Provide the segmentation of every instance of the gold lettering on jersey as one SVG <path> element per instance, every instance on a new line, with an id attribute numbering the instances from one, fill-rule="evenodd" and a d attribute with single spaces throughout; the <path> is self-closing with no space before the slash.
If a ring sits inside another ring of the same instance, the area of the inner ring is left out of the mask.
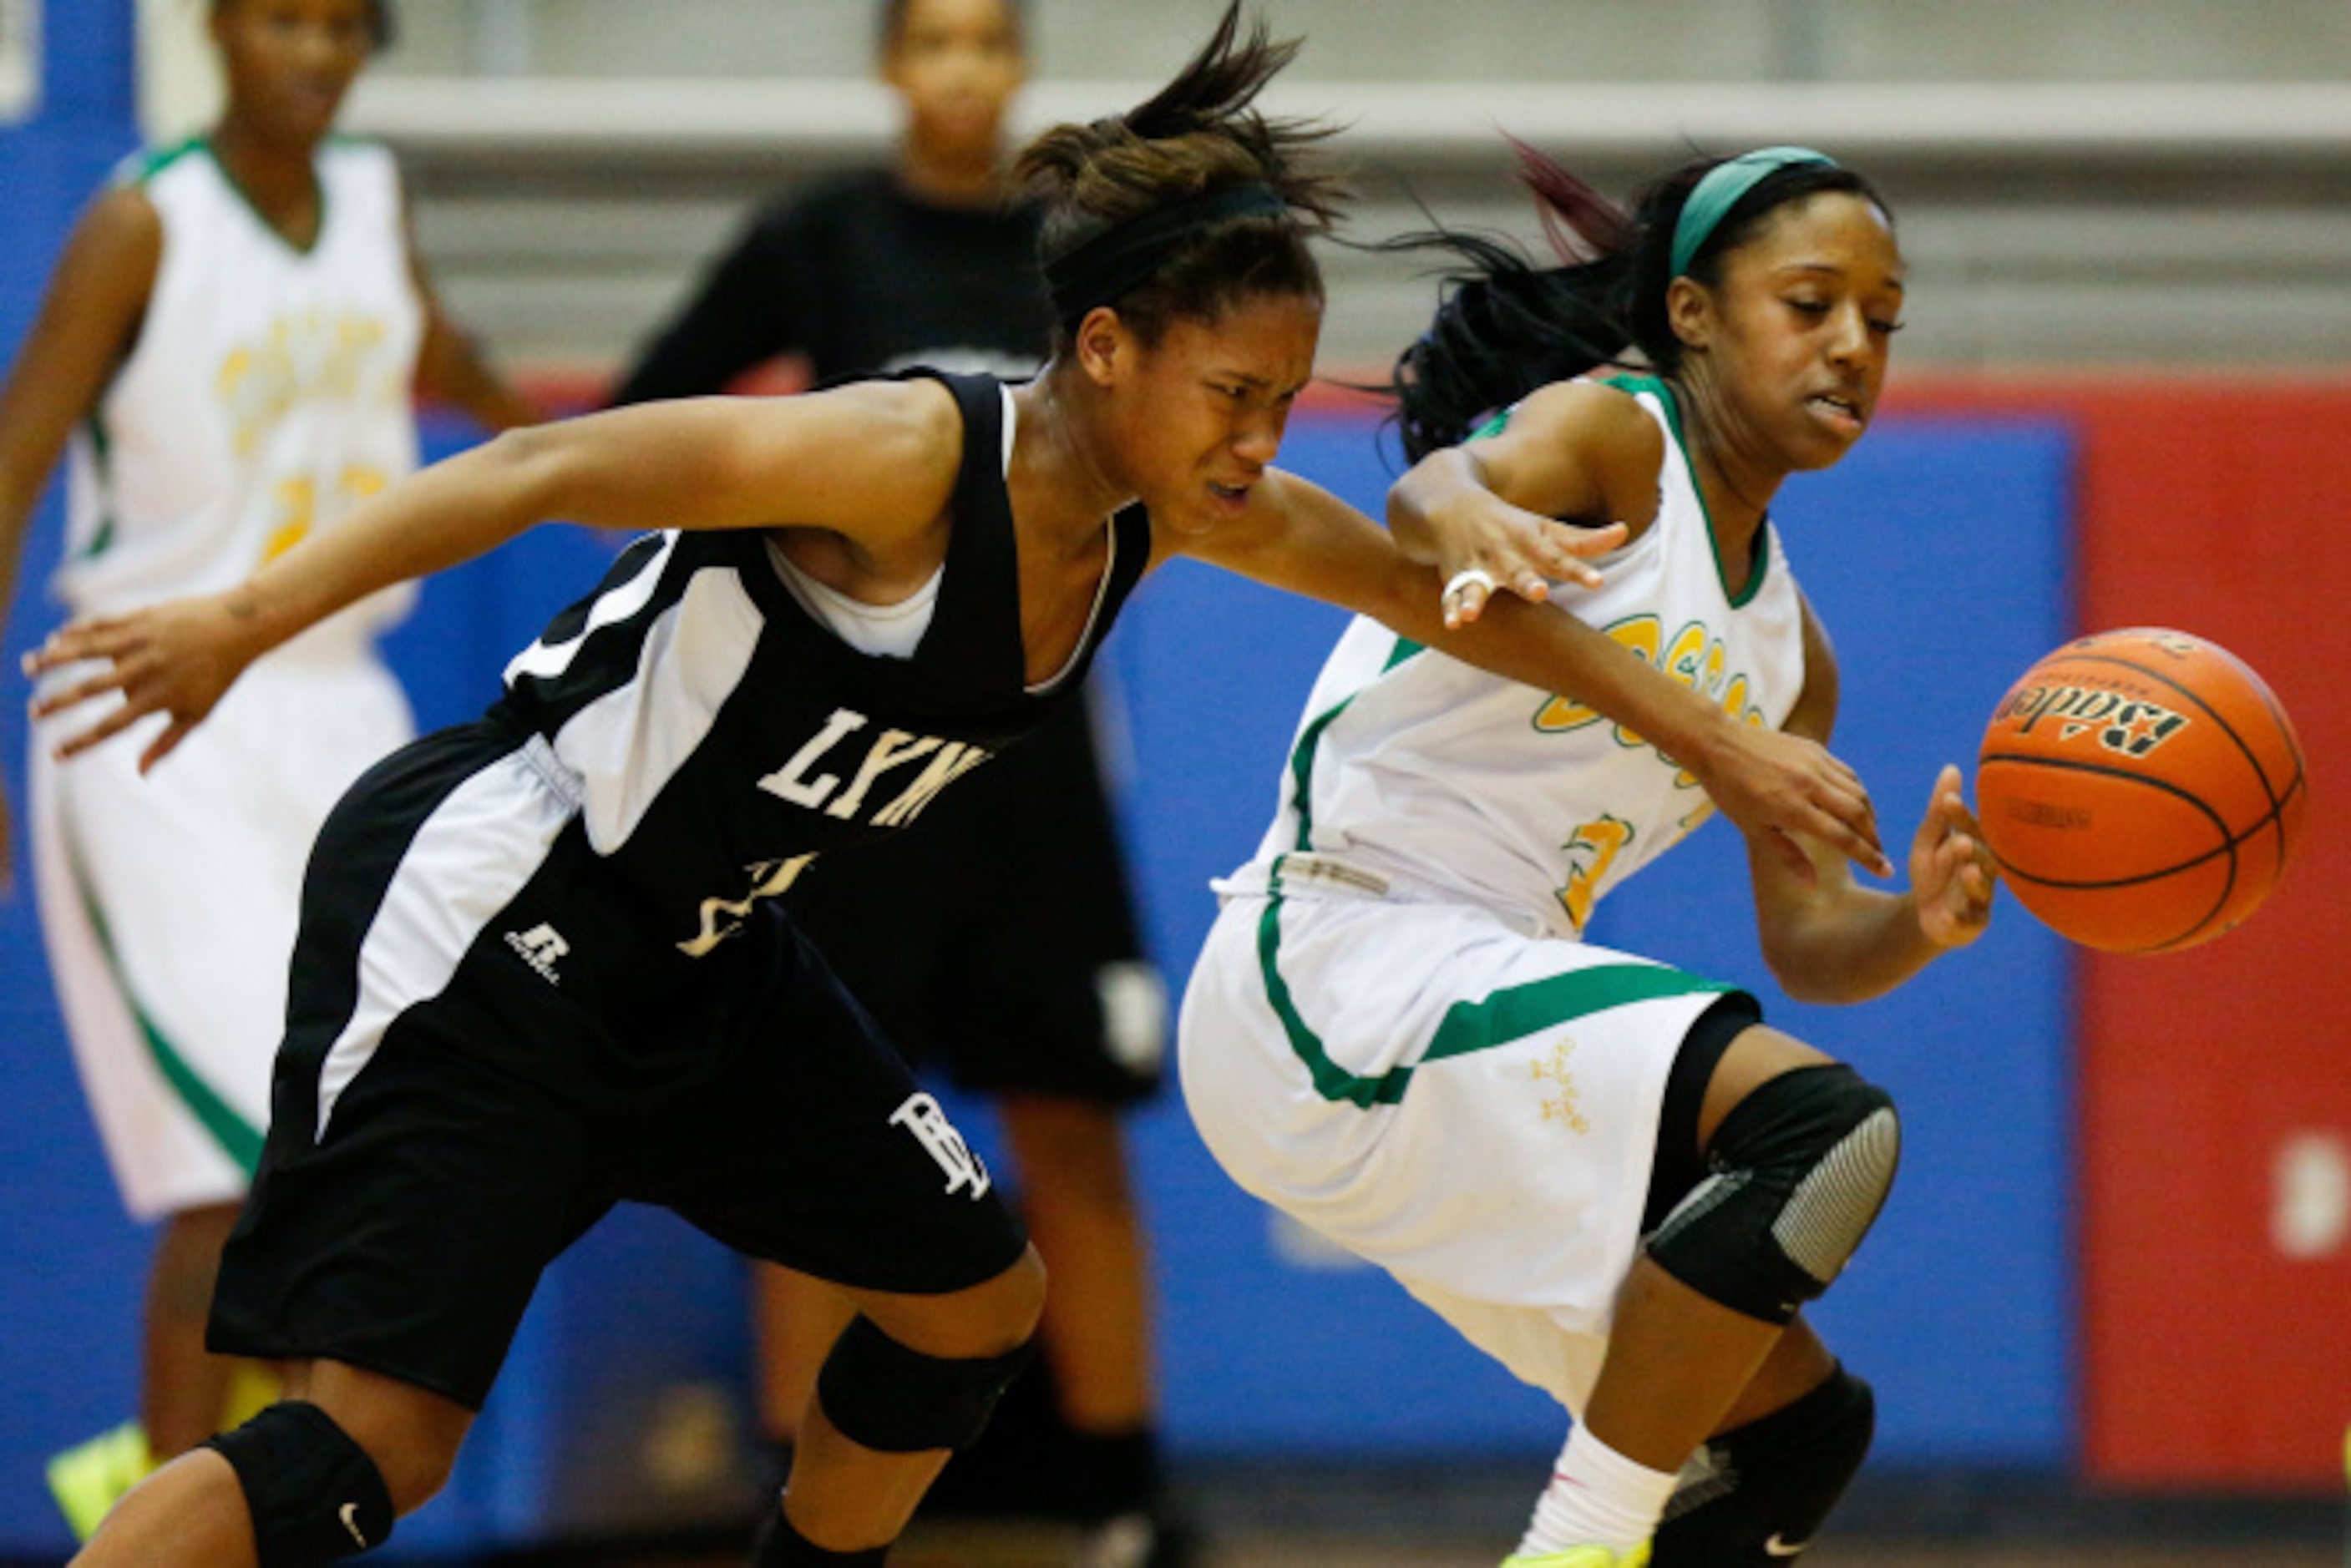
<path id="1" fill-rule="evenodd" d="M 735 899 L 714 898 L 703 899 L 699 913 L 699 929 L 695 937 L 676 944 L 681 951 L 693 958 L 704 957 L 727 938 L 738 931 L 759 898 L 778 895 L 787 889 L 817 855 L 810 853 L 785 859 L 758 862 L 747 867 L 749 887 L 742 898 Z"/>
<path id="2" fill-rule="evenodd" d="M 2068 742 L 2089 732 L 2103 748 L 2134 758 L 2144 757 L 2193 722 L 2190 717 L 2150 701 L 2107 690 L 2068 685 L 2032 686 L 2010 694 L 1994 719 L 2013 722 L 2019 734 L 2027 733 L 2045 720 L 2056 724 L 2059 742 Z"/>
<path id="3" fill-rule="evenodd" d="M 902 826 L 911 823 L 946 785 L 987 760 L 993 754 L 979 747 L 958 742 L 949 742 L 900 795 L 874 815 L 872 821 L 876 826 Z"/>
<path id="4" fill-rule="evenodd" d="M 1631 653 L 1714 702 L 1734 719 L 1760 728 L 1767 722 L 1762 710 L 1750 702 L 1752 681 L 1749 672 L 1729 670 L 1728 647 L 1702 621 L 1687 622 L 1668 639 L 1656 615 L 1633 616 L 1604 628 L 1606 636 Z M 1533 717 L 1533 727 L 1542 733 L 1567 733 L 1603 721 L 1598 710 L 1563 694 L 1550 697 Z M 1613 726 L 1616 743 L 1629 750 L 1651 745 L 1637 732 L 1620 723 Z M 1677 788 L 1696 788 L 1696 777 L 1684 770 L 1675 779 Z"/>
<path id="5" fill-rule="evenodd" d="M 1615 859 L 1635 836 L 1634 826 L 1614 815 L 1605 815 L 1578 826 L 1562 846 L 1570 863 L 1569 881 L 1555 894 L 1576 931 L 1581 935 L 1598 898 L 1599 887 Z"/>
<path id="6" fill-rule="evenodd" d="M 395 367 L 379 361 L 389 332 L 385 321 L 375 316 L 314 308 L 277 317 L 254 338 L 228 349 L 214 376 L 216 392 L 228 415 L 234 449 L 240 457 L 252 455 L 289 411 L 303 402 L 381 397 L 389 400 L 405 398 Z"/>
<path id="7" fill-rule="evenodd" d="M 319 527 L 330 525 L 354 505 L 384 488 L 390 478 L 381 469 L 355 463 L 343 468 L 325 505 L 321 505 L 313 479 L 304 475 L 277 481 L 274 493 L 278 514 L 266 541 L 262 558 L 265 563 L 285 553 Z"/>
<path id="8" fill-rule="evenodd" d="M 1573 1038 L 1562 1035 L 1547 1057 L 1531 1063 L 1531 1075 L 1539 1085 L 1550 1085 L 1541 1107 L 1545 1121 L 1559 1121 L 1576 1133 L 1588 1134 L 1592 1127 L 1580 1105 L 1580 1095 L 1568 1062 L 1576 1046 Z"/>

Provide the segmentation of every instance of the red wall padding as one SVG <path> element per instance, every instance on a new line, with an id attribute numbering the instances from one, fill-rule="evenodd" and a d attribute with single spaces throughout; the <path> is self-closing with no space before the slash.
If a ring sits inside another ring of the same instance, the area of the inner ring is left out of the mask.
<path id="1" fill-rule="evenodd" d="M 2188 629 L 2225 645 L 2265 676 L 2298 727 L 2314 783 L 2312 831 L 2283 888 L 2250 923 L 2197 950 L 2146 959 L 2085 954 L 2079 973 L 2079 1166 L 2085 1462 L 2092 1479 L 2124 1486 L 2338 1489 L 2351 1396 L 2351 992 L 2344 918 L 2351 851 L 2342 813 L 2351 793 L 2351 380 L 2070 381 L 1932 381 L 1900 393 L 1904 411 L 2060 414 L 2078 431 L 2080 499 L 2075 584 L 2081 629 L 2152 624 Z M 1986 1128 L 1985 1159 L 1998 1159 L 1997 1128 Z"/>

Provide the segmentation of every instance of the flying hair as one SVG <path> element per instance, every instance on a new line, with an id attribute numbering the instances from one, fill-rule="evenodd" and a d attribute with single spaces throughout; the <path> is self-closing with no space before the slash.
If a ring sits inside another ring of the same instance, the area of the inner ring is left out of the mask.
<path id="1" fill-rule="evenodd" d="M 1270 119 L 1253 107 L 1260 91 L 1297 54 L 1297 41 L 1272 42 L 1261 19 L 1242 35 L 1240 0 L 1233 0 L 1208 41 L 1167 86 L 1126 113 L 1048 130 L 1022 151 L 1015 172 L 1043 209 L 1039 257 L 1050 274 L 1080 251 L 1110 234 L 1195 198 L 1202 221 L 1163 238 L 1146 275 L 1107 299 L 1085 299 L 1085 307 L 1109 304 L 1144 341 L 1154 341 L 1174 318 L 1212 320 L 1233 303 L 1266 293 L 1322 297 L 1321 273 L 1305 242 L 1336 223 L 1346 194 L 1337 177 L 1303 156 L 1334 129 L 1316 122 Z M 1272 199 L 1217 202 L 1226 187 L 1262 186 Z M 1063 343 L 1083 316 L 1059 312 Z"/>
<path id="2" fill-rule="evenodd" d="M 1724 159 L 1696 160 L 1649 185 L 1628 215 L 1549 157 L 1513 138 L 1520 181 L 1532 192 L 1556 265 L 1539 265 L 1509 239 L 1437 227 L 1381 243 L 1384 252 L 1446 252 L 1459 264 L 1441 272 L 1440 303 L 1429 327 L 1399 356 L 1385 392 L 1395 402 L 1393 421 L 1408 462 L 1467 439 L 1480 423 L 1541 385 L 1609 368 L 1645 369 L 1669 379 L 1678 375 L 1683 348 L 1670 327 L 1665 306 L 1677 221 L 1691 192 Z M 1723 212 L 1688 259 L 1685 274 L 1708 288 L 1719 286 L 1722 259 L 1750 238 L 1765 216 L 1785 204 L 1823 191 L 1849 191 L 1888 211 L 1864 178 L 1831 162 L 1798 162 L 1760 178 Z"/>

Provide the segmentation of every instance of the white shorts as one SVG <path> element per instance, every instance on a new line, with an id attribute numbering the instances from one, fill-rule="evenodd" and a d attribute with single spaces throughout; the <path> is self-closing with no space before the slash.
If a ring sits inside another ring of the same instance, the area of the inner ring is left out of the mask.
<path id="1" fill-rule="evenodd" d="M 1189 981 L 1179 1025 L 1180 1073 L 1187 1104 L 1205 1143 L 1239 1186 L 1389 1272 L 1518 1376 L 1580 1411 L 1604 1355 L 1616 1293 L 1636 1254 L 1667 1075 L 1689 1027 L 1727 989 L 1611 950 L 1528 932 L 1474 906 L 1296 894 L 1228 898 Z"/>
<path id="2" fill-rule="evenodd" d="M 62 765 L 47 759 L 47 748 L 89 720 L 69 712 L 36 732 L 31 774 L 31 852 L 52 975 L 86 1092 L 127 1209 L 135 1220 L 243 1198 L 268 1118 L 270 1067 L 280 1036 L 301 877 L 317 829 L 350 783 L 413 732 L 409 707 L 397 681 L 370 653 L 314 653 L 296 643 L 247 670 L 206 720 L 143 780 L 136 761 L 153 732 L 144 725 Z"/>

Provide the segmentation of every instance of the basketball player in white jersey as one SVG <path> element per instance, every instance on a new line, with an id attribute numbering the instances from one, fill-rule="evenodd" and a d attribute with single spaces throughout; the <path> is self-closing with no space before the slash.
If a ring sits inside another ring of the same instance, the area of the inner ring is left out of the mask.
<path id="1" fill-rule="evenodd" d="M 209 134 L 129 160 L 81 219 L 0 402 L 0 604 L 6 603 L 28 522 L 61 447 L 70 445 L 68 545 L 51 587 L 71 614 L 105 614 L 228 585 L 415 466 L 414 391 L 454 401 L 495 428 L 530 417 L 440 315 L 408 241 L 399 175 L 386 149 L 329 135 L 343 91 L 381 38 L 387 17 L 372 0 L 214 0 L 210 25 L 225 70 L 225 109 Z M 145 784 L 128 757 L 62 773 L 35 757 L 30 852 L 57 993 L 108 1157 L 132 1219 L 162 1223 L 149 1286 L 141 1420 L 58 1457 L 51 1480 L 79 1532 L 150 1463 L 183 1451 L 221 1426 L 232 1364 L 204 1354 L 203 1323 L 220 1249 L 261 1148 L 302 864 L 326 811 L 359 772 L 411 734 L 405 699 L 373 651 L 372 636 L 405 602 L 392 594 L 334 618 L 259 664 L 204 739 Z"/>
<path id="2" fill-rule="evenodd" d="M 1187 1102 L 1208 1146 L 1241 1186 L 1385 1269 L 1485 1351 L 1566 1405 L 1577 1423 L 1509 1568 L 1764 1565 L 1808 1542 L 1863 1458 L 1872 1426 L 1867 1386 L 1842 1370 L 1797 1312 L 1834 1280 L 1876 1216 L 1893 1176 L 1899 1137 L 1890 1100 L 1847 1068 L 1767 1026 L 1747 994 L 1581 939 L 1595 902 L 1711 814 L 1707 790 L 1660 745 L 1576 698 L 1494 677 L 1359 618 L 1343 637 L 1312 691 L 1259 855 L 1231 877 L 1183 1006 L 1178 1048 Z M 1746 725 L 1828 739 L 1837 670 L 1765 509 L 1786 475 L 1837 462 L 1871 420 L 1903 301 L 1903 267 L 1886 208 L 1862 179 L 1806 150 L 1773 149 L 1667 177 L 1627 219 L 1531 152 L 1527 178 L 1592 259 L 1540 272 L 1493 243 L 1445 237 L 1475 265 L 1401 366 L 1397 391 L 1411 469 L 1391 495 L 1397 527 L 1510 503 L 1552 518 L 1631 525 L 1597 589 L 1562 589 L 1559 603 Z M 1910 850 L 1907 892 L 1863 888 L 1837 855 L 1750 838 L 1756 909 L 1773 971 L 1794 995 L 1852 1002 L 1882 992 L 1984 929 L 1993 875 L 1954 769 L 1944 770 Z M 1635 348 L 1640 373 L 1609 373 Z"/>

